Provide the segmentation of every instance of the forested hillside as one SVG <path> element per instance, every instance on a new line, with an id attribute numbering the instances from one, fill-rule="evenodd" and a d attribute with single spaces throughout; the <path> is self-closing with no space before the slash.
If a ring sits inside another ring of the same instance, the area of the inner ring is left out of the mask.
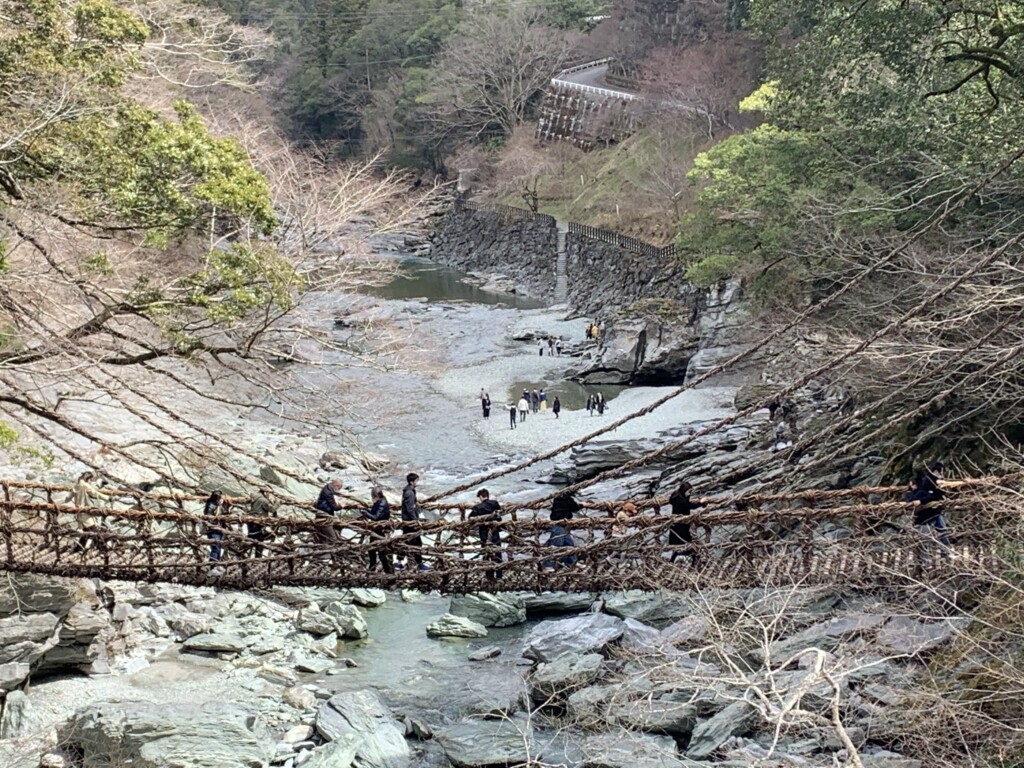
<path id="1" fill-rule="evenodd" d="M 442 168 L 445 154 L 460 142 L 503 135 L 524 119 L 550 74 L 567 61 L 578 36 L 573 33 L 592 25 L 591 19 L 606 11 L 606 0 L 540 0 L 505 4 L 497 2 L 467 3 L 456 0 L 210 0 L 240 23 L 270 30 L 281 47 L 265 72 L 279 97 L 280 117 L 293 138 L 334 144 L 342 155 L 384 151 L 394 163 Z"/>

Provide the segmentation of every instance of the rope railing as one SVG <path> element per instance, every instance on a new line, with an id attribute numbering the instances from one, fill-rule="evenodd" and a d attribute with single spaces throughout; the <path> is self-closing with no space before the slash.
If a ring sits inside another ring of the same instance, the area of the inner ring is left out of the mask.
<path id="1" fill-rule="evenodd" d="M 995 542 L 1013 533 L 991 512 L 990 497 L 1011 485 L 1004 479 L 985 478 L 948 484 L 951 490 L 982 490 L 986 493 L 957 492 L 945 507 L 956 527 L 949 549 L 914 530 L 911 509 L 896 486 L 745 497 L 746 508 L 728 508 L 724 498 L 706 498 L 707 507 L 688 515 L 656 514 L 662 499 L 638 499 L 639 513 L 625 518 L 621 513 L 624 502 L 594 502 L 571 520 L 554 522 L 532 513 L 528 505 L 510 505 L 501 520 L 469 518 L 463 504 L 436 505 L 437 519 L 412 522 L 398 519 L 375 522 L 356 517 L 322 518 L 311 514 L 264 517 L 243 514 L 202 515 L 178 508 L 183 494 L 145 494 L 141 508 L 79 507 L 52 499 L 59 487 L 5 482 L 0 507 L 0 569 L 60 576 L 173 582 L 239 588 L 275 585 L 441 589 L 446 592 L 571 589 L 580 590 L 683 588 L 695 584 L 739 587 L 762 584 L 827 583 L 887 584 L 899 580 L 944 577 L 969 562 L 975 577 L 994 567 Z M 369 570 L 370 554 L 378 558 L 407 558 L 410 568 L 390 573 Z M 688 542 L 670 535 L 683 524 L 688 525 Z M 423 572 L 414 567 L 419 556 L 431 567 Z M 10 491 L 32 491 L 36 498 L 20 498 Z M 254 539 L 252 530 L 261 529 L 266 535 Z"/>

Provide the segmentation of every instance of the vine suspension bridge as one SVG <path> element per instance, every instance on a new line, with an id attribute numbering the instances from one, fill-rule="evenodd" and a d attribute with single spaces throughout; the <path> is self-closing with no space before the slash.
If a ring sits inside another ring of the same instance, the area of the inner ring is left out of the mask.
<path id="1" fill-rule="evenodd" d="M 374 522 L 354 517 L 318 518 L 296 504 L 274 518 L 235 514 L 208 516 L 201 514 L 202 496 L 127 493 L 118 506 L 79 507 L 63 502 L 72 487 L 10 482 L 0 484 L 0 567 L 10 572 L 153 582 L 172 582 L 242 589 L 275 585 L 438 589 L 444 592 L 582 590 L 779 586 L 822 583 L 879 586 L 995 573 L 1004 529 L 992 515 L 991 498 L 1012 488 L 1011 478 L 987 478 L 947 483 L 951 495 L 944 506 L 955 523 L 949 548 L 915 530 L 901 486 L 708 498 L 700 511 L 687 516 L 657 514 L 666 499 L 635 500 L 638 511 L 625 525 L 615 516 L 626 502 L 593 502 L 572 520 L 562 522 L 576 539 L 573 547 L 549 547 L 545 541 L 551 524 L 528 505 L 506 507 L 501 522 L 485 522 L 500 532 L 501 545 L 480 545 L 480 518 L 467 519 L 467 504 L 428 504 L 433 520 L 423 520 L 411 532 L 401 520 Z M 429 571 L 403 570 L 389 574 L 367 568 L 371 551 L 390 556 L 414 555 L 414 536 L 422 536 Z M 693 534 L 692 544 L 674 548 L 665 543 L 670 525 L 689 521 Z M 266 542 L 247 537 L 243 524 L 259 524 L 271 535 Z M 78 521 L 86 515 L 99 523 L 84 533 Z M 209 559 L 212 544 L 224 547 L 221 561 Z M 215 542 L 207 534 L 212 527 L 224 532 L 224 540 Z M 334 527 L 338 538 L 326 543 L 325 527 Z"/>

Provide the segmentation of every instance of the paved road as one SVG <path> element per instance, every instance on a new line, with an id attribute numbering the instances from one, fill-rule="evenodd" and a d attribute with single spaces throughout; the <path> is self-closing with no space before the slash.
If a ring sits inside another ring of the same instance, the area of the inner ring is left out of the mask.
<path id="1" fill-rule="evenodd" d="M 608 84 L 605 79 L 609 68 L 609 64 L 601 64 L 594 67 L 570 73 L 566 75 L 559 74 L 553 80 L 574 83 L 579 85 L 604 89 L 631 99 L 638 98 L 636 94 Z"/>

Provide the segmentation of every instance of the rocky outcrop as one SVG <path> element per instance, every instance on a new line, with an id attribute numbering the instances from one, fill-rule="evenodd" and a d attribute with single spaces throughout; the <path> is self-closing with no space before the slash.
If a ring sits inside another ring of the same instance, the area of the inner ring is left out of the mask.
<path id="1" fill-rule="evenodd" d="M 449 613 L 444 615 L 426 627 L 426 634 L 430 637 L 436 637 L 479 638 L 488 636 L 487 629 L 483 625 L 464 617 L 454 615 Z"/>
<path id="2" fill-rule="evenodd" d="M 672 298 L 644 298 L 625 305 L 619 310 L 605 315 L 596 359 L 577 376 L 588 384 L 680 385 L 702 374 L 747 348 L 743 326 L 746 314 L 739 281 L 733 280 L 707 289 L 699 289 L 685 282 Z M 713 383 L 720 385 L 741 383 L 747 380 L 752 363 L 747 363 L 714 378 Z"/>
<path id="3" fill-rule="evenodd" d="M 83 766 L 131 765 L 140 768 L 261 768 L 268 766 L 274 752 L 273 743 L 252 712 L 229 703 L 215 703 L 198 707 L 175 705 L 159 705 L 147 702 L 102 703 L 82 709 L 60 732 L 60 742 L 83 756 Z"/>
<path id="4" fill-rule="evenodd" d="M 599 654 L 584 654 L 566 653 L 546 663 L 540 663 L 533 672 L 530 678 L 530 694 L 533 701 L 541 705 L 559 702 L 571 693 L 595 681 L 600 673 L 603 657 Z"/>
<path id="5" fill-rule="evenodd" d="M 452 597 L 449 612 L 454 615 L 463 617 L 487 627 L 507 627 L 525 622 L 527 617 L 525 602 L 521 597 L 510 593 L 493 594 L 489 593 L 475 593 Z"/>
<path id="6" fill-rule="evenodd" d="M 361 690 L 334 695 L 323 704 L 318 712 L 315 726 L 318 733 L 326 740 L 333 741 L 358 739 L 355 751 L 354 764 L 362 768 L 407 768 L 410 760 L 410 751 L 404 736 L 404 730 L 373 690 Z"/>
<path id="7" fill-rule="evenodd" d="M 435 738 L 441 745 L 448 760 L 457 768 L 496 768 L 525 764 L 533 751 L 533 737 L 532 726 L 524 719 L 512 718 L 500 720 L 466 721 L 436 733 Z"/>
<path id="8" fill-rule="evenodd" d="M 545 622 L 535 627 L 525 639 L 523 655 L 532 660 L 542 662 L 549 662 L 564 654 L 585 654 L 601 652 L 610 644 L 622 637 L 625 627 L 622 619 L 601 613 L 590 613 L 583 615 L 555 621 Z"/>
<path id="9" fill-rule="evenodd" d="M 29 575 L 11 575 L 0 588 L 0 693 L 15 689 L 32 673 L 71 669 L 89 674 L 109 672 L 106 642 L 113 633 L 110 614 L 106 609 L 91 582 Z"/>

